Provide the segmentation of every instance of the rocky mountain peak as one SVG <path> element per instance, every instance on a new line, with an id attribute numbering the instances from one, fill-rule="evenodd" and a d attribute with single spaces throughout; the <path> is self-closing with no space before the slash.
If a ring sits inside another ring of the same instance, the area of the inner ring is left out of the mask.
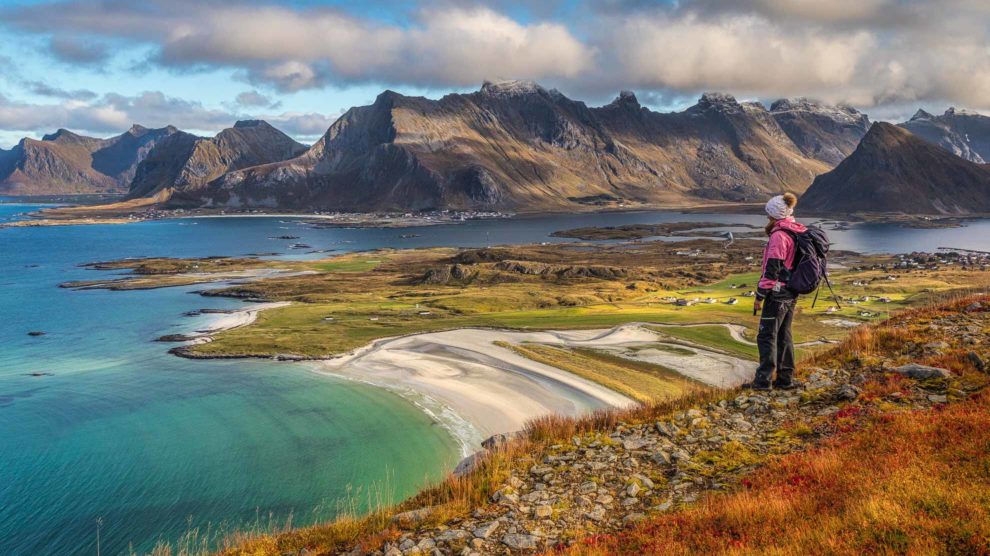
<path id="1" fill-rule="evenodd" d="M 638 110 L 641 106 L 635 94 L 631 91 L 623 90 L 619 94 L 610 104 L 611 106 L 632 108 Z"/>
<path id="2" fill-rule="evenodd" d="M 782 114 L 790 112 L 805 112 L 810 114 L 824 116 L 836 120 L 854 122 L 861 120 L 866 122 L 866 116 L 848 104 L 841 103 L 833 105 L 802 97 L 788 99 L 780 99 L 772 103 L 770 111 L 775 114 Z"/>
<path id="3" fill-rule="evenodd" d="M 57 142 L 77 141 L 84 138 L 83 137 L 68 130 L 60 127 L 57 131 L 51 134 L 47 134 L 42 137 L 42 141 Z"/>
<path id="4" fill-rule="evenodd" d="M 880 145 L 885 145 L 904 140 L 907 138 L 912 137 L 911 133 L 891 123 L 878 121 L 873 123 L 861 141 L 861 146 L 866 147 Z"/>
<path id="5" fill-rule="evenodd" d="M 482 94 L 493 96 L 507 97 L 534 94 L 546 93 L 547 91 L 541 86 L 533 81 L 521 80 L 503 80 L 491 81 L 485 80 L 480 90 Z"/>
<path id="6" fill-rule="evenodd" d="M 253 119 L 255 120 L 240 120 L 236 122 L 233 126 L 235 128 L 245 128 L 266 127 L 270 127 L 270 124 L 263 120 Z"/>
<path id="7" fill-rule="evenodd" d="M 771 104 L 770 109 L 771 112 L 783 112 L 801 109 L 807 109 L 811 103 L 807 98 L 801 97 L 795 98 L 782 98 L 775 101 Z"/>
<path id="8" fill-rule="evenodd" d="M 372 106 L 393 106 L 398 101 L 406 97 L 401 94 L 392 90 L 385 90 L 377 96 Z"/>
<path id="9" fill-rule="evenodd" d="M 734 105 L 738 104 L 736 98 L 730 94 L 719 92 L 704 92 L 698 102 L 702 104 L 715 105 L 721 104 Z"/>
<path id="10" fill-rule="evenodd" d="M 743 109 L 734 96 L 726 93 L 716 92 L 704 92 L 696 105 L 688 111 L 701 111 L 699 112 L 713 111 L 725 113 L 735 113 L 742 112 Z"/>
<path id="11" fill-rule="evenodd" d="M 919 214 L 985 212 L 990 206 L 990 168 L 960 157 L 937 144 L 931 143 L 903 128 L 886 122 L 876 122 L 871 127 L 855 151 L 833 170 L 818 176 L 802 198 L 802 205 L 813 210 L 836 212 L 901 212 Z"/>
<path id="12" fill-rule="evenodd" d="M 944 115 L 948 117 L 955 116 L 980 116 L 980 114 L 976 112 L 970 110 L 959 108 L 954 107 L 950 107 L 945 111 Z"/>
<path id="13" fill-rule="evenodd" d="M 138 137 L 143 135 L 147 133 L 149 129 L 139 124 L 134 123 L 129 129 L 127 133 L 133 136 Z"/>
<path id="14" fill-rule="evenodd" d="M 898 125 L 930 143 L 941 147 L 955 155 L 976 163 L 983 164 L 990 160 L 990 119 L 975 113 L 951 107 L 941 115 L 936 116 L 924 110 L 918 110 L 910 120 Z"/>
<path id="15" fill-rule="evenodd" d="M 795 98 L 782 98 L 772 103 L 770 108 L 771 112 L 776 112 L 801 111 L 818 113 L 832 111 L 836 110 L 846 112 L 852 111 L 859 113 L 853 108 L 844 104 L 830 105 L 817 100 L 811 99 L 804 97 L 797 97 Z"/>

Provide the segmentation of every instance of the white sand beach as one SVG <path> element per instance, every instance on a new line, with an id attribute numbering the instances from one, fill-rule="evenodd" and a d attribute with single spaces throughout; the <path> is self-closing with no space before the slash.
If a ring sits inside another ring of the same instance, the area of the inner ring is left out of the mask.
<path id="1" fill-rule="evenodd" d="M 227 313 L 219 313 L 212 315 L 207 326 L 196 330 L 195 333 L 203 335 L 195 341 L 207 340 L 209 335 L 251 324 L 256 320 L 260 312 L 269 309 L 285 306 L 290 304 L 290 302 L 266 302 L 264 303 L 253 303 L 247 308 Z"/>
<path id="2" fill-rule="evenodd" d="M 482 440 L 493 434 L 519 431 L 529 419 L 548 414 L 578 415 L 597 408 L 627 406 L 635 402 L 621 394 L 570 373 L 527 359 L 494 343 L 499 342 L 514 344 L 529 342 L 601 349 L 626 357 L 658 363 L 713 386 L 735 386 L 751 376 L 755 363 L 695 347 L 687 348 L 692 354 L 679 350 L 643 349 L 645 345 L 662 347 L 661 337 L 639 324 L 628 324 L 610 329 L 530 332 L 470 328 L 383 339 L 343 356 L 314 364 L 317 371 L 370 383 L 390 389 L 411 400 L 451 429 L 460 442 L 466 455 L 478 450 Z"/>

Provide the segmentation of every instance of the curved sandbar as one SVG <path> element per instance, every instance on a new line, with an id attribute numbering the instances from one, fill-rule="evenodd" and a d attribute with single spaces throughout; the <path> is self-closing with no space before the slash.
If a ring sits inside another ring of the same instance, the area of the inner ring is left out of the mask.
<path id="1" fill-rule="evenodd" d="M 482 440 L 488 436 L 520 430 L 529 419 L 552 413 L 575 416 L 596 408 L 628 406 L 636 402 L 610 389 L 567 372 L 528 359 L 494 343 L 518 344 L 523 342 L 602 349 L 626 357 L 658 363 L 715 386 L 733 386 L 748 378 L 756 364 L 693 346 L 688 354 L 651 349 L 625 350 L 664 343 L 657 334 L 636 323 L 608 329 L 528 332 L 472 328 L 418 334 L 380 340 L 343 356 L 313 364 L 318 371 L 363 381 L 391 389 L 409 398 L 449 426 L 461 443 L 465 456 L 478 449 Z"/>
<path id="2" fill-rule="evenodd" d="M 261 303 L 253 303 L 250 307 L 225 313 L 220 313 L 213 316 L 205 327 L 197 329 L 194 335 L 189 335 L 187 341 L 192 344 L 208 342 L 212 341 L 212 335 L 225 331 L 249 325 L 257 319 L 260 312 L 265 310 L 289 305 L 291 302 L 265 302 Z"/>

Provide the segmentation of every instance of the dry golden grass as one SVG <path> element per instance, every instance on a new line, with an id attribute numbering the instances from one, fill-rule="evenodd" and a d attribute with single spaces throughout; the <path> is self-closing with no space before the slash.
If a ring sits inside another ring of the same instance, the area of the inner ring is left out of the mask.
<path id="1" fill-rule="evenodd" d="M 623 394 L 641 403 L 645 403 L 682 396 L 689 392 L 702 388 L 702 384 L 686 378 L 675 371 L 656 365 L 626 359 L 587 349 L 571 349 L 529 343 L 520 345 L 502 345 L 520 355 L 537 362 L 567 371 Z"/>

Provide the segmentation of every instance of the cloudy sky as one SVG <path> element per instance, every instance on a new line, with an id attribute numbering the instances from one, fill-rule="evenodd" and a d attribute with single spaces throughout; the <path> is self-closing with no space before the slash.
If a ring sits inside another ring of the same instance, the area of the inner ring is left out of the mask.
<path id="1" fill-rule="evenodd" d="M 428 0 L 416 3 L 397 0 L 238 0 L 4 0 L 0 5 L 0 147 L 9 147 L 24 135 L 36 137 L 60 127 L 100 136 L 120 133 L 135 122 L 154 128 L 168 124 L 210 135 L 239 119 L 261 117 L 305 142 L 317 138 L 344 109 L 371 102 L 383 88 L 432 97 L 476 89 L 484 79 L 531 79 L 593 104 L 605 103 L 621 89 L 635 90 L 643 103 L 659 110 L 682 109 L 705 90 L 725 91 L 746 99 L 770 100 L 788 95 L 851 103 L 877 119 L 903 119 L 920 107 L 939 112 L 951 105 L 990 112 L 990 3 L 985 0 L 494 0 Z"/>

